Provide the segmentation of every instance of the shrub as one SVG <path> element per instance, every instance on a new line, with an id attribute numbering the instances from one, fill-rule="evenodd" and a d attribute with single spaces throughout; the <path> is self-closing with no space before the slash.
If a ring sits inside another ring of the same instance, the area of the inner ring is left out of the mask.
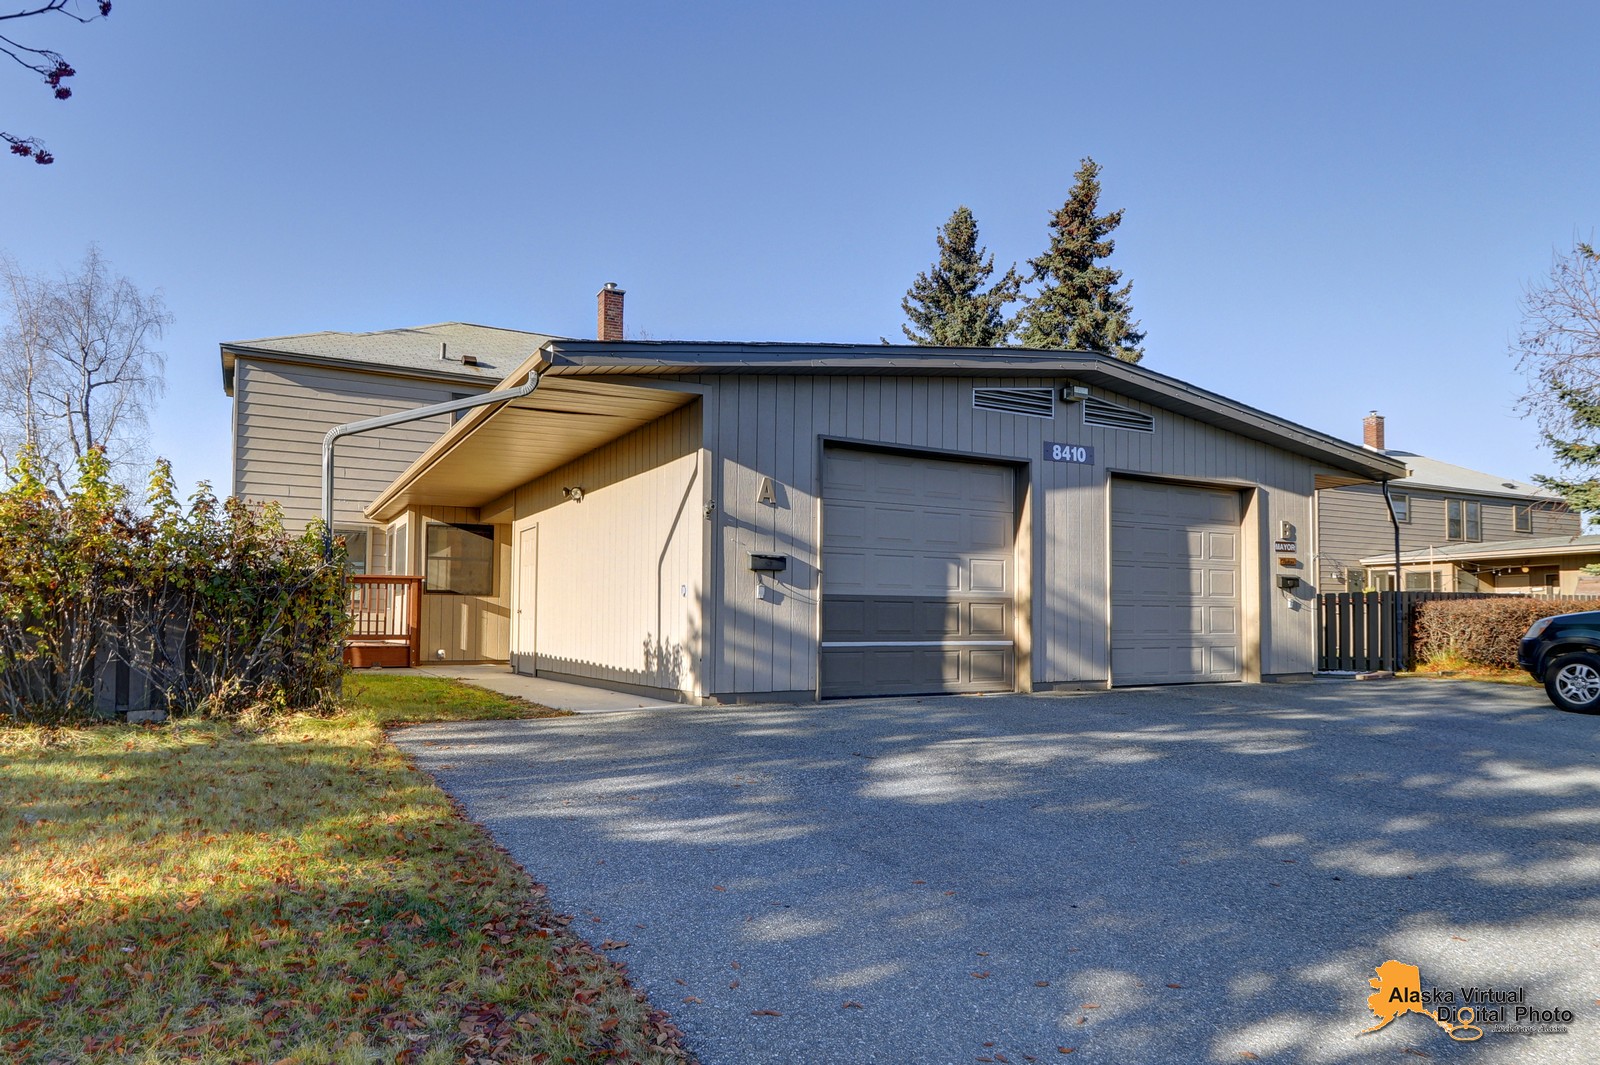
<path id="1" fill-rule="evenodd" d="M 1506 596 L 1459 600 L 1430 600 L 1417 605 L 1414 625 L 1415 657 L 1422 662 L 1446 654 L 1453 654 L 1472 663 L 1499 668 L 1516 669 L 1517 644 L 1530 625 L 1539 618 L 1585 610 L 1600 609 L 1600 599 L 1555 601 L 1538 597 Z"/>
<path id="2" fill-rule="evenodd" d="M 80 464 L 78 483 L 62 497 L 44 485 L 32 455 L 25 454 L 12 474 L 13 484 L 0 493 L 0 593 L 0 712 L 20 721 L 64 721 L 93 715 L 97 682 L 120 663 L 145 679 L 153 703 L 171 713 L 234 717 L 246 710 L 313 709 L 333 696 L 342 669 L 339 650 L 347 627 L 342 557 L 324 558 L 319 528 L 294 537 L 284 531 L 276 507 L 254 508 L 232 499 L 220 503 L 204 484 L 186 507 L 177 502 L 169 464 L 156 464 L 145 514 L 127 507 L 125 490 L 111 482 L 104 458 L 93 451 Z"/>

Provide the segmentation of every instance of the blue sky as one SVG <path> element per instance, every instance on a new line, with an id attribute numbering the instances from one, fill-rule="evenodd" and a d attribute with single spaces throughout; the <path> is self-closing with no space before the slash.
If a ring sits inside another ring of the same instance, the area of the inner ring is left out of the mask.
<path id="1" fill-rule="evenodd" d="M 1551 469 L 1533 427 L 1513 409 L 1522 386 L 1506 347 L 1517 331 L 1519 291 L 1547 269 L 1552 254 L 1600 226 L 1597 64 L 1600 12 L 1594 5 L 1038 3 L 589 4 L 119 0 L 110 19 L 88 26 L 12 25 L 27 41 L 60 49 L 79 69 L 73 100 L 58 104 L 23 71 L 0 71 L 0 129 L 43 136 L 59 160 L 51 167 L 0 160 L 6 222 L 0 248 L 41 270 L 76 262 L 90 240 L 141 287 L 162 289 L 178 321 L 166 338 L 169 391 L 155 419 L 154 450 L 173 458 L 180 478 L 228 485 L 230 404 L 220 389 L 219 341 L 327 329 L 366 330 L 456 320 L 592 337 L 595 291 L 607 280 L 626 288 L 628 332 L 658 339 L 869 341 L 898 334 L 902 293 L 934 256 L 934 230 L 962 202 L 974 209 L 984 241 L 1004 264 L 1038 254 L 1084 154 L 1104 165 L 1102 206 L 1126 209 L 1115 256 L 1148 335 L 1145 365 L 1349 440 L 1370 408 L 1386 413 L 1390 446 L 1514 477 Z"/>

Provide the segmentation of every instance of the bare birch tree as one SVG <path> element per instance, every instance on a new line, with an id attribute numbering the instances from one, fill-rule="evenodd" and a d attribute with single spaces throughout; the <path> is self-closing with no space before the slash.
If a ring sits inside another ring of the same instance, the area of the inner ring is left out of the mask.
<path id="1" fill-rule="evenodd" d="M 78 267 L 55 278 L 29 274 L 10 259 L 0 260 L 0 279 L 9 319 L 0 335 L 0 385 L 6 393 L 0 404 L 0 442 L 9 466 L 20 446 L 30 444 L 38 453 L 47 477 L 64 490 L 77 461 L 92 449 L 100 449 L 120 475 L 129 476 L 143 459 L 151 406 L 164 390 L 164 355 L 154 347 L 172 321 L 159 291 L 145 294 L 127 278 L 115 274 L 97 246 L 90 246 Z"/>
<path id="2" fill-rule="evenodd" d="M 1535 480 L 1562 494 L 1574 509 L 1589 513 L 1600 509 L 1600 339 L 1600 254 L 1592 245 L 1578 242 L 1569 254 L 1556 254 L 1548 277 L 1526 289 L 1522 300 L 1523 322 L 1513 352 L 1530 385 L 1521 400 L 1522 409 L 1536 417 L 1544 439 L 1566 476 L 1537 476 Z"/>

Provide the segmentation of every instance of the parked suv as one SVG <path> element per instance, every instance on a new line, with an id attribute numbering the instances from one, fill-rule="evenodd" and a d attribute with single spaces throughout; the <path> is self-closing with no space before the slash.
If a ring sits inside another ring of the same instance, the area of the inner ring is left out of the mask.
<path id="1" fill-rule="evenodd" d="M 1588 611 L 1543 618 L 1534 622 L 1520 642 L 1517 662 L 1537 680 L 1542 681 L 1552 702 L 1563 709 L 1583 713 L 1600 713 L 1600 611 Z"/>

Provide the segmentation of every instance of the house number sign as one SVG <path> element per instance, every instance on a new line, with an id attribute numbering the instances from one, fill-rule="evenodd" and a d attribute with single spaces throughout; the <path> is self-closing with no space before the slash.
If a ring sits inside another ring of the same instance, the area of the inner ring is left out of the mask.
<path id="1" fill-rule="evenodd" d="M 1048 461 L 1094 465 L 1094 448 L 1090 446 L 1059 443 L 1045 442 L 1044 447 L 1044 458 Z"/>

